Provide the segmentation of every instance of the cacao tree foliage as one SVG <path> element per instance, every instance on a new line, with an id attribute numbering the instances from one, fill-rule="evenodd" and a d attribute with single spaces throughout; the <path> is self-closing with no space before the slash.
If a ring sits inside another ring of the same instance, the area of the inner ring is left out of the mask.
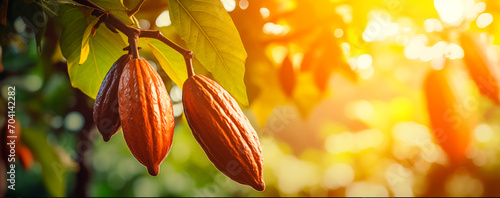
<path id="1" fill-rule="evenodd" d="M 46 0 L 2 0 L 0 6 L 0 113 L 1 136 L 0 196 L 311 196 L 499 196 L 500 170 L 500 83 L 500 0 L 364 0 L 358 1 L 336 0 Z M 101 85 L 117 86 L 103 90 L 117 90 L 121 75 L 112 81 L 105 79 L 112 66 L 122 55 L 136 52 L 144 65 L 129 71 L 131 77 L 122 91 L 135 96 L 111 95 L 115 102 L 100 98 Z M 9 119 L 9 89 L 15 85 L 15 119 L 18 134 L 15 163 L 16 191 L 7 189 L 9 168 L 7 139 Z M 110 131 L 101 130 L 112 124 L 97 121 L 117 108 Z M 168 136 L 155 137 L 168 130 Z M 195 82 L 193 74 L 204 81 Z M 137 46 L 131 44 L 135 34 Z"/>

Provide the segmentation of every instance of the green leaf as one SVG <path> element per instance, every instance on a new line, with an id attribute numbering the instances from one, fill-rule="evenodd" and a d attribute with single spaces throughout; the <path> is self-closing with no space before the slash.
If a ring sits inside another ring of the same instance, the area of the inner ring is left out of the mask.
<path id="1" fill-rule="evenodd" d="M 28 128 L 23 128 L 22 139 L 33 153 L 35 157 L 41 165 L 42 169 L 42 175 L 44 184 L 46 187 L 48 192 L 51 196 L 60 197 L 66 196 L 66 175 L 67 169 L 61 161 L 60 157 L 51 145 L 47 141 L 46 135 L 41 132 L 34 129 Z"/>
<path id="2" fill-rule="evenodd" d="M 157 59 L 163 69 L 174 83 L 175 82 L 181 89 L 184 82 L 188 78 L 187 73 L 184 57 L 179 53 L 173 49 L 162 42 L 155 40 L 146 40 L 152 52 Z"/>
<path id="3" fill-rule="evenodd" d="M 90 97 L 95 98 L 99 89 L 100 85 L 106 74 L 112 65 L 120 56 L 125 53 L 121 50 L 127 45 L 118 34 L 112 33 L 108 28 L 98 28 L 96 35 L 89 40 L 89 55 L 85 63 L 78 65 L 81 51 L 81 44 L 84 33 L 87 27 L 81 24 L 89 24 L 88 20 L 78 8 L 65 5 L 61 5 L 61 13 L 58 17 L 64 28 L 62 32 L 60 45 L 63 56 L 66 58 L 68 65 L 68 71 L 72 86 L 78 88 Z"/>
<path id="4" fill-rule="evenodd" d="M 81 48 L 80 56 L 79 65 L 83 64 L 86 60 L 88 56 L 89 52 L 89 43 L 91 35 L 91 32 L 95 25 L 99 20 L 102 15 L 100 16 L 95 18 L 87 27 L 84 33 L 82 41 Z"/>
<path id="5" fill-rule="evenodd" d="M 127 15 L 125 6 L 124 6 L 122 1 L 112 0 L 92 0 L 92 2 L 93 2 L 101 7 L 106 10 L 110 11 L 111 13 L 112 14 L 121 20 L 130 25 L 132 22 L 131 18 Z"/>
<path id="6" fill-rule="evenodd" d="M 248 105 L 248 101 L 244 82 L 245 62 L 247 54 L 242 43 L 238 32 L 230 16 L 224 8 L 220 0 L 168 0 L 170 17 L 173 25 L 180 36 L 186 43 L 189 49 L 193 50 L 196 57 L 205 68 L 212 73 L 216 81 L 220 83 L 236 100 L 244 105 Z"/>

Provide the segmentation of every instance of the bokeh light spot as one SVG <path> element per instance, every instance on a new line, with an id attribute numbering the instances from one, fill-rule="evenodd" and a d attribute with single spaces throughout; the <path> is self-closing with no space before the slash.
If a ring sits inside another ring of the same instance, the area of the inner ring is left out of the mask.
<path id="1" fill-rule="evenodd" d="M 239 5 L 239 6 L 242 10 L 246 10 L 248 8 L 249 4 L 248 0 L 240 0 Z"/>
<path id="2" fill-rule="evenodd" d="M 268 8 L 263 8 L 265 7 L 261 8 L 260 7 L 260 12 L 262 17 L 265 19 L 269 17 L 270 16 L 270 12 Z"/>
<path id="3" fill-rule="evenodd" d="M 167 10 L 165 11 L 163 11 L 157 18 L 155 23 L 157 27 L 165 27 L 171 25 L 171 20 L 169 15 L 169 11 Z"/>
<path id="4" fill-rule="evenodd" d="M 484 28 L 491 24 L 493 22 L 493 18 L 492 14 L 488 13 L 484 13 L 482 14 L 478 17 L 476 21 L 476 25 L 480 28 Z"/>
<path id="5" fill-rule="evenodd" d="M 387 197 L 389 194 L 386 188 L 382 185 L 365 182 L 356 182 L 346 188 L 346 191 L 345 196 L 348 197 L 362 197 L 366 196 L 383 197 Z"/>
<path id="6" fill-rule="evenodd" d="M 352 183 L 354 179 L 355 173 L 353 169 L 350 165 L 343 163 L 336 163 L 332 165 L 326 170 L 326 172 L 324 178 L 324 184 L 327 188 L 331 189 L 335 189 L 339 187 L 343 187 L 348 185 Z"/>
<path id="7" fill-rule="evenodd" d="M 74 131 L 79 131 L 81 130 L 83 126 L 85 121 L 84 118 L 79 112 L 74 111 L 67 114 L 64 121 L 64 125 L 67 130 Z"/>
<path id="8" fill-rule="evenodd" d="M 235 9 L 236 5 L 236 4 L 235 0 L 221 0 L 225 9 L 229 12 L 233 11 Z"/>
<path id="9" fill-rule="evenodd" d="M 357 65 L 359 69 L 366 69 L 370 67 L 371 67 L 372 63 L 372 56 L 368 54 L 362 54 L 364 55 L 360 55 L 357 59 Z"/>
<path id="10" fill-rule="evenodd" d="M 479 124 L 474 130 L 474 135 L 477 140 L 481 142 L 486 142 L 490 140 L 493 136 L 494 133 L 492 128 L 489 125 L 485 124 Z"/>

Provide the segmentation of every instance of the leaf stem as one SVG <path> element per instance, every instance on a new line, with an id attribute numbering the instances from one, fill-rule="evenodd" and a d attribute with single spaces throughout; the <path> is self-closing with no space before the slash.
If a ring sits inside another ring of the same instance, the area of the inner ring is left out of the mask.
<path id="1" fill-rule="evenodd" d="M 185 56 L 185 61 L 187 69 L 188 78 L 193 76 L 195 75 L 194 70 L 192 64 L 192 58 L 186 58 Z"/>
<path id="2" fill-rule="evenodd" d="M 160 31 L 156 30 L 147 30 L 141 29 L 140 32 L 139 37 L 153 38 L 161 41 L 167 45 L 183 55 L 185 60 L 188 76 L 189 77 L 193 76 L 195 75 L 194 70 L 192 64 L 192 59 L 194 56 L 193 52 L 185 49 L 176 44 L 164 36 Z"/>
<path id="3" fill-rule="evenodd" d="M 141 0 L 136 6 L 134 9 L 127 11 L 127 15 L 130 17 L 134 15 L 139 11 L 143 4 L 144 4 L 145 0 Z"/>
<path id="4" fill-rule="evenodd" d="M 138 35 L 133 35 L 128 37 L 129 47 L 130 50 L 129 53 L 130 54 L 132 55 L 132 59 L 138 59 L 139 57 L 139 50 L 137 45 L 138 39 Z"/>

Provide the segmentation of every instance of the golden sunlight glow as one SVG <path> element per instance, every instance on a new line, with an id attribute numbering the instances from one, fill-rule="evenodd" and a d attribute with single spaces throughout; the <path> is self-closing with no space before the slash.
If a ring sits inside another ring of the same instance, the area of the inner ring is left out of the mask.
<path id="1" fill-rule="evenodd" d="M 262 17 L 265 19 L 269 17 L 270 13 L 269 9 L 262 7 L 264 8 L 260 8 L 260 12 Z"/>
<path id="2" fill-rule="evenodd" d="M 264 24 L 263 28 L 263 32 L 266 34 L 280 35 L 284 35 L 288 33 L 290 31 L 290 27 L 272 23 L 273 22 L 269 22 L 265 24 Z"/>
<path id="3" fill-rule="evenodd" d="M 447 196 L 470 196 L 474 197 L 481 196 L 484 190 L 484 189 L 483 185 L 481 181 L 475 178 L 473 178 L 467 173 L 460 173 L 462 174 L 457 174 L 452 176 L 446 183 L 445 187 L 447 192 L 448 192 Z"/>
<path id="4" fill-rule="evenodd" d="M 407 145 L 411 145 L 418 146 L 422 141 L 431 139 L 431 136 L 428 128 L 424 125 L 419 124 L 415 122 L 400 122 L 395 125 L 392 130 L 393 137 Z"/>
<path id="5" fill-rule="evenodd" d="M 369 79 L 373 76 L 374 72 L 375 71 L 373 67 L 369 67 L 365 69 L 358 69 L 357 71 L 361 78 L 364 79 Z"/>
<path id="6" fill-rule="evenodd" d="M 359 69 L 366 69 L 372 66 L 372 56 L 368 54 L 362 54 L 364 55 L 360 55 L 357 59 L 357 65 Z"/>
<path id="7" fill-rule="evenodd" d="M 498 45 L 490 45 L 487 50 L 487 54 L 489 59 L 490 59 L 494 62 L 500 62 L 500 46 Z"/>
<path id="8" fill-rule="evenodd" d="M 354 103 L 354 112 L 356 117 L 362 120 L 367 120 L 373 115 L 374 109 L 371 103 L 365 100 L 363 100 Z"/>
<path id="9" fill-rule="evenodd" d="M 357 62 L 356 58 L 350 58 L 346 60 L 348 61 L 347 62 L 350 66 L 352 70 L 356 70 L 357 68 Z"/>
<path id="10" fill-rule="evenodd" d="M 486 3 L 482 2 L 479 2 L 475 4 L 474 7 L 474 11 L 477 13 L 481 13 L 485 11 L 486 9 Z"/>
<path id="11" fill-rule="evenodd" d="M 463 58 L 464 54 L 464 51 L 459 45 L 452 43 L 448 45 L 445 52 L 445 57 L 451 59 L 458 59 Z"/>
<path id="12" fill-rule="evenodd" d="M 439 32 L 443 30 L 443 27 L 441 23 L 438 19 L 432 18 L 424 21 L 424 25 L 425 31 L 430 33 L 433 32 Z"/>
<path id="13" fill-rule="evenodd" d="M 355 174 L 354 170 L 349 164 L 341 163 L 335 163 L 329 167 L 324 175 L 324 179 L 323 182 L 326 187 L 330 189 L 337 189 L 337 188 L 346 186 L 352 183 L 354 179 Z"/>
<path id="14" fill-rule="evenodd" d="M 389 196 L 389 194 L 387 190 L 383 185 L 366 182 L 356 182 L 346 188 L 346 192 L 345 196 L 348 197 L 359 197 L 370 196 L 381 197 L 385 197 Z"/>
<path id="15" fill-rule="evenodd" d="M 342 37 L 344 33 L 342 29 L 339 28 L 335 30 L 334 33 L 335 37 L 338 38 Z"/>
<path id="16" fill-rule="evenodd" d="M 493 136 L 494 132 L 492 128 L 489 125 L 485 124 L 480 124 L 475 128 L 474 132 L 474 135 L 476 139 L 480 142 L 486 142 L 490 140 Z"/>
<path id="17" fill-rule="evenodd" d="M 385 176 L 389 186 L 396 197 L 412 197 L 414 196 L 413 189 L 412 189 L 414 177 L 411 170 L 408 169 L 398 163 L 394 163 L 390 165 L 389 165 L 387 169 L 386 168 Z"/>
<path id="18" fill-rule="evenodd" d="M 437 57 L 439 58 L 435 58 L 430 61 L 431 67 L 435 70 L 440 70 L 444 68 L 446 61 L 447 60 L 443 57 Z"/>
<path id="19" fill-rule="evenodd" d="M 493 21 L 493 15 L 492 15 L 489 13 L 483 13 L 477 18 L 476 22 L 476 25 L 480 28 L 484 28 L 491 24 Z"/>
<path id="20" fill-rule="evenodd" d="M 155 23 L 157 27 L 165 27 L 171 25 L 171 21 L 170 17 L 169 12 L 168 10 L 164 11 L 157 17 L 157 18 Z"/>
<path id="21" fill-rule="evenodd" d="M 277 45 L 279 46 L 272 47 L 271 52 L 272 60 L 273 58 L 274 62 L 280 64 L 284 59 L 288 52 L 288 48 L 285 47 L 285 46 Z"/>
<path id="22" fill-rule="evenodd" d="M 300 52 L 293 55 L 292 60 L 293 68 L 297 70 L 300 69 L 301 64 L 303 59 L 304 54 L 301 52 Z"/>
<path id="23" fill-rule="evenodd" d="M 464 11 L 463 0 L 434 0 L 434 5 L 442 21 L 451 25 L 456 26 L 460 24 L 464 19 Z"/>
<path id="24" fill-rule="evenodd" d="M 327 151 L 333 154 L 338 154 L 351 151 L 354 150 L 355 141 L 355 137 L 353 133 L 349 132 L 343 132 L 339 134 L 335 134 L 331 135 L 326 139 L 325 144 Z"/>
<path id="25" fill-rule="evenodd" d="M 246 10 L 248 8 L 249 4 L 248 0 L 240 0 L 239 5 L 239 6 L 242 10 Z"/>
<path id="26" fill-rule="evenodd" d="M 405 46 L 404 51 L 405 56 L 409 59 L 416 59 L 425 51 L 427 42 L 428 42 L 427 36 L 423 35 L 418 35 L 410 39 L 409 43 Z"/>
<path id="27" fill-rule="evenodd" d="M 340 15 L 345 23 L 351 23 L 352 21 L 352 7 L 348 5 L 341 5 L 336 7 L 335 12 Z"/>
<path id="28" fill-rule="evenodd" d="M 388 37 L 396 35 L 399 31 L 399 24 L 391 22 L 392 16 L 388 12 L 381 10 L 374 10 L 369 13 L 368 16 L 370 20 L 368 23 L 366 28 L 363 33 L 362 37 L 366 42 L 379 41 L 386 39 Z"/>
<path id="29" fill-rule="evenodd" d="M 341 154 L 346 152 L 357 153 L 363 150 L 376 147 L 380 145 L 383 141 L 384 137 L 381 131 L 376 129 L 368 129 L 370 130 L 365 130 L 354 133 L 350 132 L 343 132 L 339 134 L 333 134 L 328 137 L 325 142 L 325 146 L 328 152 L 335 154 Z"/>
<path id="30" fill-rule="evenodd" d="M 310 186 L 315 185 L 315 181 L 317 181 L 320 176 L 317 168 L 314 164 L 300 160 L 293 156 L 288 156 L 282 158 L 278 164 L 278 166 L 274 166 L 274 171 L 278 177 L 278 186 L 282 192 L 288 195 L 294 195 L 302 190 L 306 187 Z"/>
<path id="31" fill-rule="evenodd" d="M 349 56 L 350 52 L 350 49 L 351 47 L 348 43 L 344 42 L 342 43 L 341 44 L 341 49 L 342 49 L 344 54 L 348 56 Z M 352 67 L 351 68 L 354 70 Z"/>
<path id="32" fill-rule="evenodd" d="M 399 46 L 406 46 L 408 44 L 409 40 L 409 36 L 407 35 L 397 35 L 396 38 L 396 44 Z"/>
<path id="33" fill-rule="evenodd" d="M 236 5 L 236 4 L 235 0 L 221 0 L 225 9 L 229 12 L 233 11 L 235 9 Z"/>

